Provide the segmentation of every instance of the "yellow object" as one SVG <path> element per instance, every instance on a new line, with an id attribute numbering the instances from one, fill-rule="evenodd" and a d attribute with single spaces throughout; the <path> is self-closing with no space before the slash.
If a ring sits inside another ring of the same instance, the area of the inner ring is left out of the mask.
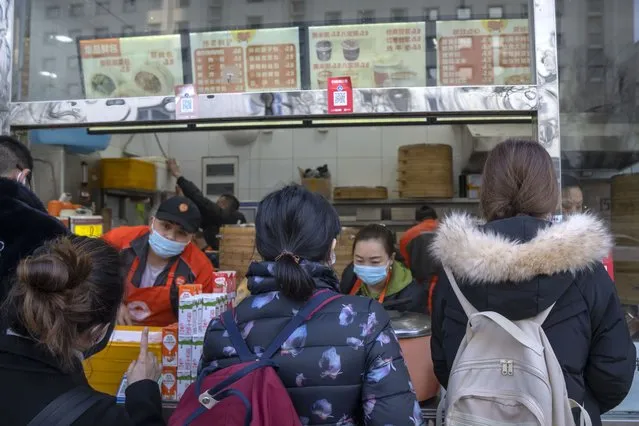
<path id="1" fill-rule="evenodd" d="M 100 225 L 75 225 L 74 230 L 75 235 L 89 237 L 97 238 L 103 236 L 103 227 L 100 223 Z"/>
<path id="2" fill-rule="evenodd" d="M 156 166 L 152 163 L 132 158 L 111 158 L 111 159 L 101 159 L 101 187 L 109 189 L 127 189 L 131 190 L 156 191 Z"/>
<path id="3" fill-rule="evenodd" d="M 234 306 L 238 306 L 240 302 L 241 302 L 250 295 L 250 293 L 248 289 L 248 281 L 245 277 L 239 285 L 236 290 L 236 297 L 234 301 Z"/>
<path id="4" fill-rule="evenodd" d="M 87 379 L 91 387 L 98 391 L 115 396 L 122 379 L 132 361 L 138 358 L 140 345 L 139 342 L 110 342 L 106 349 L 92 357 L 84 362 L 84 368 Z M 159 363 L 161 359 L 161 342 L 156 343 L 149 343 L 149 350 L 156 355 Z M 116 330 L 141 332 L 143 327 L 116 326 Z M 150 328 L 150 333 L 162 333 L 162 328 Z"/>

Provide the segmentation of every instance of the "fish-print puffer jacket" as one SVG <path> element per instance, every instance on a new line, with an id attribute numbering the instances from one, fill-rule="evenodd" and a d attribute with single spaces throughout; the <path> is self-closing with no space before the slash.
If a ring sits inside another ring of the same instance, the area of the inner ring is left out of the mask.
<path id="1" fill-rule="evenodd" d="M 343 296 L 328 304 L 291 335 L 273 359 L 279 366 L 278 372 L 304 425 L 422 425 L 420 411 L 397 340 L 391 327 L 389 317 L 380 304 L 371 299 L 357 296 Z M 272 273 L 278 265 L 268 262 L 252 263 L 248 272 L 248 288 L 251 294 L 236 307 L 236 320 L 248 346 L 257 354 L 264 350 L 303 304 L 288 299 L 281 295 Z M 219 321 L 214 321 L 208 326 L 200 368 L 216 364 L 221 369 L 240 362 L 228 338 L 224 336 L 225 329 Z M 319 264 L 303 261 L 301 265 L 314 280 L 318 289 L 338 290 L 337 278 L 332 269 Z"/>

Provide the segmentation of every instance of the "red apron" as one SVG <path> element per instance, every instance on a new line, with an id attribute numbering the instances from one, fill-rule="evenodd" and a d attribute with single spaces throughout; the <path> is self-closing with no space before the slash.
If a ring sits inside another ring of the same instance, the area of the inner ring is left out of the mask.
<path id="1" fill-rule="evenodd" d="M 132 284 L 132 279 L 135 272 L 139 266 L 139 259 L 135 258 L 127 276 L 125 302 L 129 310 L 129 314 L 136 325 L 163 327 L 171 324 L 177 321 L 172 307 L 170 295 L 178 262 L 174 262 L 169 271 L 167 280 L 165 285 L 145 288 L 138 288 Z"/>

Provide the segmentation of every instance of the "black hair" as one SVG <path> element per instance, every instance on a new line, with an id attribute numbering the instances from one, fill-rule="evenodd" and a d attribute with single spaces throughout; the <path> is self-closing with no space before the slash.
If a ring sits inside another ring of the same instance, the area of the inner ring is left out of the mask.
<path id="1" fill-rule="evenodd" d="M 229 207 L 231 211 L 235 211 L 239 210 L 240 206 L 240 203 L 238 199 L 233 194 L 227 193 L 223 193 L 225 194 L 220 195 L 220 197 L 229 201 Z"/>
<path id="2" fill-rule="evenodd" d="M 355 238 L 353 245 L 353 252 L 354 254 L 356 244 L 361 241 L 376 240 L 380 241 L 385 251 L 389 257 L 398 253 L 395 246 L 395 234 L 390 229 L 383 225 L 379 224 L 371 224 L 360 229 Z"/>
<path id="3" fill-rule="evenodd" d="M 422 206 L 416 209 L 415 214 L 415 220 L 419 222 L 430 219 L 435 220 L 437 219 L 437 213 L 432 207 L 425 205 Z"/>
<path id="4" fill-rule="evenodd" d="M 0 175 L 6 174 L 17 168 L 33 170 L 34 164 L 33 158 L 28 147 L 13 137 L 4 135 L 5 136 L 0 136 Z"/>
<path id="5" fill-rule="evenodd" d="M 290 185 L 268 195 L 259 203 L 255 221 L 256 235 L 256 249 L 265 261 L 277 261 L 274 274 L 283 295 L 294 300 L 305 301 L 314 293 L 315 283 L 298 261 L 325 262 L 329 260 L 333 241 L 339 235 L 341 228 L 338 215 L 334 208 L 323 196 L 311 192 L 299 185 Z M 276 260 L 281 253 L 291 253 L 280 257 Z"/>
<path id="6" fill-rule="evenodd" d="M 573 187 L 581 188 L 581 185 L 579 179 L 571 175 L 566 174 L 562 174 L 561 177 L 561 189 L 565 189 Z"/>

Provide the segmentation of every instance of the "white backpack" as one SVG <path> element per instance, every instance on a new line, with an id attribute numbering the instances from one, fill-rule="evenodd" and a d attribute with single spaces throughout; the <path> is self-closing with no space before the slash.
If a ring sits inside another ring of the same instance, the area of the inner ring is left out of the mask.
<path id="1" fill-rule="evenodd" d="M 463 295 L 449 269 L 445 268 L 448 279 L 468 319 L 466 333 L 457 352 L 450 374 L 447 392 L 440 402 L 437 418 L 437 426 L 442 425 L 442 411 L 446 410 L 446 426 L 575 426 L 571 408 L 581 408 L 581 426 L 591 426 L 591 420 L 586 410 L 576 402 L 568 398 L 565 382 L 561 367 L 541 326 L 555 304 L 532 318 L 518 321 L 511 321 L 496 312 L 478 312 Z"/>

